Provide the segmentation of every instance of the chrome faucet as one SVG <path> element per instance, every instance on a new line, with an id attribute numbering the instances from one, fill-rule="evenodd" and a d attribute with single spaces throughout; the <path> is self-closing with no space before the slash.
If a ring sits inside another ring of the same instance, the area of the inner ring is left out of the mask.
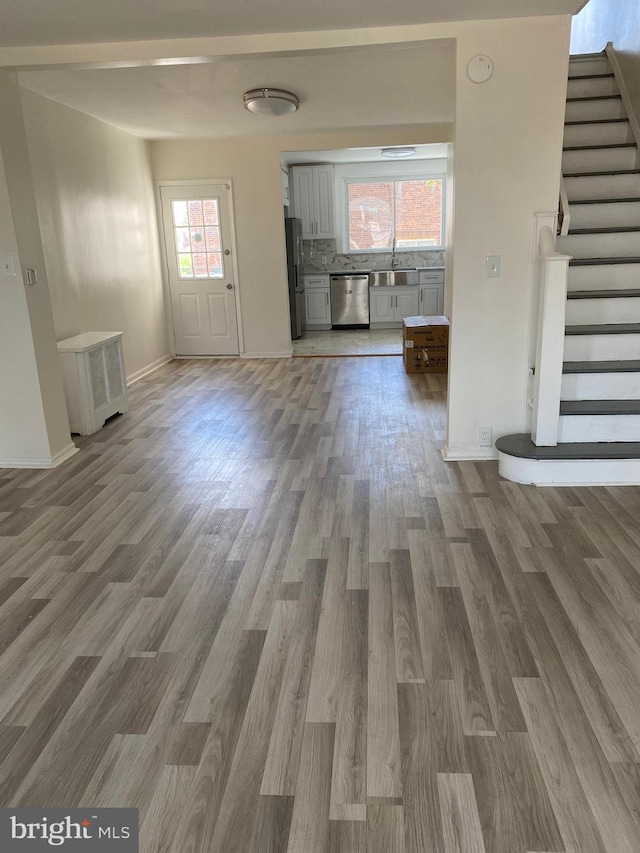
<path id="1" fill-rule="evenodd" d="M 396 267 L 396 259 L 395 255 L 396 251 L 396 241 L 395 234 L 392 241 L 392 251 L 391 268 L 393 271 Z"/>

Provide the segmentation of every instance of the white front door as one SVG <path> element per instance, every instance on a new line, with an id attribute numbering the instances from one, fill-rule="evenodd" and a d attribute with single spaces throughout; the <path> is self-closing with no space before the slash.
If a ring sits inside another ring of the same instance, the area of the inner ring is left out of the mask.
<path id="1" fill-rule="evenodd" d="M 162 210 L 176 355 L 238 355 L 239 349 L 233 266 L 231 259 L 231 238 L 228 197 L 230 188 L 224 184 L 205 184 L 196 186 L 161 186 Z"/>

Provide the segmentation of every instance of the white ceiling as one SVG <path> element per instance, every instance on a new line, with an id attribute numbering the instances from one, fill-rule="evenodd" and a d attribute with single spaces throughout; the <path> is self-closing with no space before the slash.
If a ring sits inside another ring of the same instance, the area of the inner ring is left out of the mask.
<path id="1" fill-rule="evenodd" d="M 454 45 L 448 41 L 420 40 L 419 27 L 448 21 L 572 13 L 584 0 L 325 0 L 65 0 L 0 0 L 0 64 L 18 70 L 22 86 L 144 138 L 214 138 L 240 135 L 305 134 L 350 129 L 454 122 Z M 299 95 L 301 106 L 297 113 L 277 119 L 251 115 L 242 108 L 242 95 L 247 89 L 264 86 L 288 89 Z M 351 38 L 347 32 L 384 33 L 373 28 L 405 25 L 405 43 L 373 44 L 385 40 L 376 36 Z M 220 47 L 220 38 L 233 40 L 236 49 Z"/>
<path id="2" fill-rule="evenodd" d="M 331 51 L 310 51 L 303 55 L 230 57 L 218 58 L 212 63 L 101 69 L 55 69 L 19 72 L 20 83 L 27 88 L 144 138 L 217 138 L 235 135 L 300 134 L 342 129 L 432 123 L 451 123 L 454 119 L 455 52 L 451 43 L 435 41 L 406 45 Z M 300 111 L 277 119 L 254 115 L 243 109 L 242 92 L 262 85 L 292 90 L 300 97 Z"/>
<path id="3" fill-rule="evenodd" d="M 585 0 L 392 0 L 241 0 L 0 0 L 0 46 L 17 46 L 178 38 L 243 34 L 288 32 L 414 24 L 447 21 L 503 18 L 574 13 Z"/>

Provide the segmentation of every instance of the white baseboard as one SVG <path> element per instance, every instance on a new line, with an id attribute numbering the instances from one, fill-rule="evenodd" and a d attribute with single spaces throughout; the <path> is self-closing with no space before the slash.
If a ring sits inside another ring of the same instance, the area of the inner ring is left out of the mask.
<path id="1" fill-rule="evenodd" d="M 53 456 L 39 457 L 10 457 L 0 458 L 0 468 L 6 468 L 51 469 L 57 467 L 79 451 L 75 444 L 71 443 Z"/>
<path id="2" fill-rule="evenodd" d="M 240 357 L 244 359 L 274 359 L 291 358 L 294 350 L 290 349 L 282 352 L 249 352 L 241 353 Z"/>
<path id="3" fill-rule="evenodd" d="M 145 367 L 131 374 L 127 378 L 127 385 L 130 386 L 164 365 L 173 360 L 173 356 L 170 354 L 166 354 Z"/>
<path id="4" fill-rule="evenodd" d="M 494 447 L 488 448 L 482 448 L 465 450 L 461 449 L 457 450 L 452 450 L 444 446 L 441 451 L 441 455 L 445 461 L 488 461 L 498 459 L 498 452 Z"/>
<path id="5" fill-rule="evenodd" d="M 635 113 L 633 107 L 633 102 L 630 96 L 621 70 L 616 51 L 611 42 L 605 46 L 605 51 L 610 64 L 614 72 L 616 82 L 618 86 L 634 137 L 636 143 L 640 148 L 640 125 L 639 118 Z"/>
<path id="6" fill-rule="evenodd" d="M 516 457 L 499 453 L 499 472 L 502 477 L 515 482 L 540 486 L 591 486 L 640 485 L 640 459 L 594 459 L 572 460 L 539 460 Z"/>

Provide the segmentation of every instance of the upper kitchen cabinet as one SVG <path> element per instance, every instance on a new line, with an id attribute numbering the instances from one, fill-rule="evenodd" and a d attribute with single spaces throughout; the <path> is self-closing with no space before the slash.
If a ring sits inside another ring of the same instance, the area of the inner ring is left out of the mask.
<path id="1" fill-rule="evenodd" d="M 298 166 L 291 169 L 293 181 L 293 207 L 294 215 L 302 221 L 302 239 L 326 239 L 335 237 L 334 212 L 334 168 L 330 165 L 319 165 L 317 166 Z"/>

